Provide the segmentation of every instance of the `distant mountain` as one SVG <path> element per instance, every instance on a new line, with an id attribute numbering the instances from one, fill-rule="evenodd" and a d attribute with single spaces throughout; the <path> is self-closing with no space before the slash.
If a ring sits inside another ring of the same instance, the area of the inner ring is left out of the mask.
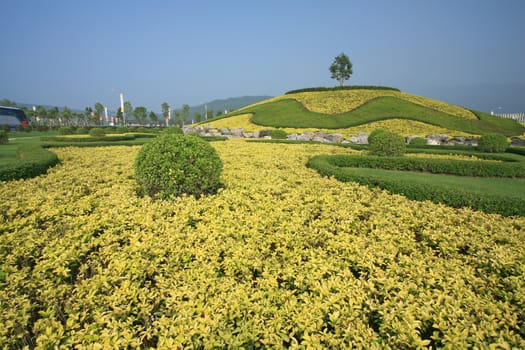
<path id="1" fill-rule="evenodd" d="M 251 104 L 256 103 L 270 98 L 273 96 L 244 96 L 240 97 L 235 97 L 224 99 L 220 99 L 214 100 L 210 102 L 195 106 L 191 106 L 189 112 L 188 116 L 190 120 L 194 120 L 195 113 L 200 113 L 204 117 L 207 108 L 208 114 L 208 118 L 212 117 L 210 112 L 213 112 L 213 116 L 215 116 L 219 110 L 223 113 L 226 111 L 229 112 Z"/>

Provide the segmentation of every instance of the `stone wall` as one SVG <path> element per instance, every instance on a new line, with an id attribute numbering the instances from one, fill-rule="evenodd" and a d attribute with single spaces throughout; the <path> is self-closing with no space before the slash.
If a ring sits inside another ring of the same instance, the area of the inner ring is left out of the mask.
<path id="1" fill-rule="evenodd" d="M 194 133 L 203 136 L 223 136 L 231 138 L 258 138 L 271 139 L 271 130 L 264 130 L 251 132 L 247 132 L 242 128 L 236 128 L 232 129 L 224 128 L 215 128 L 209 125 L 197 126 L 185 126 L 182 131 L 186 134 Z M 306 141 L 314 141 L 324 143 L 339 143 L 362 144 L 368 144 L 368 134 L 363 132 L 358 133 L 357 135 L 346 138 L 340 133 L 326 133 L 319 131 L 313 132 L 305 132 L 301 134 L 289 134 L 287 140 Z M 408 144 L 413 138 L 420 137 L 425 139 L 427 145 L 458 145 L 477 146 L 478 142 L 478 138 L 474 137 L 468 137 L 458 136 L 450 137 L 445 134 L 435 134 L 431 135 L 423 136 L 412 135 L 405 138 Z"/>

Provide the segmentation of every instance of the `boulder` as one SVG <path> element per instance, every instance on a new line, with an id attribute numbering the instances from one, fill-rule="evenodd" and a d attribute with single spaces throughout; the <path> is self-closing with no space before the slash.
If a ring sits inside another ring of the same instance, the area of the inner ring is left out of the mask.
<path id="1" fill-rule="evenodd" d="M 514 146 L 518 146 L 525 147 L 525 139 L 522 139 L 517 137 L 513 137 L 512 139 L 511 137 L 511 145 Z"/>
<path id="2" fill-rule="evenodd" d="M 361 132 L 356 135 L 358 136 L 353 136 L 349 138 L 349 142 L 351 143 L 358 144 L 368 144 L 368 134 L 366 133 Z"/>
<path id="3" fill-rule="evenodd" d="M 438 145 L 447 144 L 448 140 L 448 135 L 444 134 L 431 134 L 433 135 L 429 135 L 426 137 L 427 143 L 427 145 Z"/>
<path id="4" fill-rule="evenodd" d="M 242 137 L 243 133 L 244 133 L 244 129 L 242 128 L 235 128 L 230 130 L 231 134 L 232 135 L 236 137 Z"/>
<path id="5" fill-rule="evenodd" d="M 324 137 L 327 140 L 332 143 L 340 143 L 345 140 L 343 135 L 339 133 L 334 133 L 336 134 L 329 134 Z"/>

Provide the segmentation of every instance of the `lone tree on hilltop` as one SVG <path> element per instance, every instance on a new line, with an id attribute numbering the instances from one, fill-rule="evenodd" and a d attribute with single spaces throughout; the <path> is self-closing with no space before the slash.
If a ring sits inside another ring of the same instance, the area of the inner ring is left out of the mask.
<path id="1" fill-rule="evenodd" d="M 348 80 L 353 72 L 352 69 L 352 64 L 347 55 L 342 53 L 336 57 L 333 62 L 329 69 L 332 74 L 331 78 L 338 80 L 341 86 L 343 86 L 345 80 Z"/>

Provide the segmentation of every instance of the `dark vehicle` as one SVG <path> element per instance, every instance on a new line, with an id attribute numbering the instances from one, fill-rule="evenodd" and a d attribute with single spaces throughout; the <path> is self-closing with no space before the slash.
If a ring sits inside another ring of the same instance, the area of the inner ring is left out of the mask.
<path id="1" fill-rule="evenodd" d="M 0 106 L 0 125 L 9 125 L 12 131 L 15 131 L 17 126 L 22 125 L 26 125 L 30 123 L 26 115 L 22 109 L 12 107 L 8 107 Z"/>

